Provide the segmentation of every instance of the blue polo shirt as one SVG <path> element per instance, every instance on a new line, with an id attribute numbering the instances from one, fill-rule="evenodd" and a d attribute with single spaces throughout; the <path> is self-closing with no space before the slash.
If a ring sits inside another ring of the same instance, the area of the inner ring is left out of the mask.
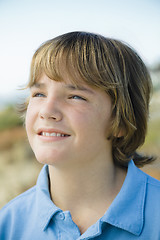
<path id="1" fill-rule="evenodd" d="M 120 191 L 102 218 L 98 220 L 95 224 L 88 228 L 86 232 L 81 235 L 77 225 L 73 222 L 69 211 L 64 212 L 51 202 L 48 185 L 48 165 L 44 166 L 40 173 L 36 186 L 15 198 L 0 210 L 0 240 L 27 240 L 31 239 L 36 240 L 80 240 L 84 239 L 109 240 L 119 239 L 123 240 L 127 239 L 160 240 L 160 182 L 144 173 L 134 165 L 133 160 L 129 164 L 126 178 Z"/>

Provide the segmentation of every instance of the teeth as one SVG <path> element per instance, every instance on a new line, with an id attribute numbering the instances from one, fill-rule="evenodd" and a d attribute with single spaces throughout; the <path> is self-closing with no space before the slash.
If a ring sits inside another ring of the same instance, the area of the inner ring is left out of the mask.
<path id="1" fill-rule="evenodd" d="M 51 136 L 58 137 L 65 137 L 65 134 L 57 133 L 52 132 L 54 133 L 52 133 L 44 132 L 43 131 L 41 135 L 43 136 L 47 136 L 47 137 Z"/>
<path id="2" fill-rule="evenodd" d="M 49 134 L 52 136 L 56 136 L 58 134 L 54 133 Z"/>

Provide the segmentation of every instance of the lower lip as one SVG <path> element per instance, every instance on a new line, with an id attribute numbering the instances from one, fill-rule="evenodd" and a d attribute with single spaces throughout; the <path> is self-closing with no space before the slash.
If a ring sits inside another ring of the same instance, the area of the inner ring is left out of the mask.
<path id="1" fill-rule="evenodd" d="M 69 138 L 70 136 L 63 137 L 57 136 L 48 136 L 38 135 L 38 138 L 43 141 L 48 142 L 53 142 L 65 140 Z"/>

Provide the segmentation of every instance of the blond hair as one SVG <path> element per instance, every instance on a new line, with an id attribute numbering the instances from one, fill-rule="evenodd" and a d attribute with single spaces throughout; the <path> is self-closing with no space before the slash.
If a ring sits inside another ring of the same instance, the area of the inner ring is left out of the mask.
<path id="1" fill-rule="evenodd" d="M 139 156 L 136 152 L 137 148 L 143 144 L 145 139 L 147 128 L 147 124 L 149 112 L 149 108 L 150 94 L 152 86 L 150 76 L 145 65 L 137 53 L 130 47 L 126 44 L 114 39 L 104 37 L 100 35 L 86 32 L 72 32 L 57 37 L 42 44 L 37 50 L 34 55 L 31 63 L 30 78 L 29 83 L 27 87 L 31 87 L 39 78 L 44 73 L 50 78 L 57 81 L 64 81 L 62 66 L 64 66 L 74 84 L 78 85 L 79 78 L 88 85 L 102 89 L 111 97 L 112 103 L 112 125 L 109 138 L 112 140 L 113 156 L 115 162 L 126 167 L 131 158 L 132 158 L 138 166 L 142 165 L 153 160 L 152 157 Z"/>

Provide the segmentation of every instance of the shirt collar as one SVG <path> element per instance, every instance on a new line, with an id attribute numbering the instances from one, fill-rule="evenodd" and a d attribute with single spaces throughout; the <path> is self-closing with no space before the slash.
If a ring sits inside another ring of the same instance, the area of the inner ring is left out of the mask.
<path id="1" fill-rule="evenodd" d="M 49 188 L 49 180 L 48 165 L 45 165 L 42 169 L 40 173 L 37 182 L 36 189 L 36 195 L 37 217 L 38 219 L 37 223 L 39 223 L 41 228 L 44 230 L 46 229 L 51 219 L 56 213 L 61 211 L 52 201 L 50 197 Z"/>
<path id="2" fill-rule="evenodd" d="M 114 200 L 104 216 L 101 218 L 101 222 L 105 222 L 110 224 L 114 226 L 125 230 L 139 236 L 142 230 L 144 222 L 144 209 L 146 189 L 146 182 L 147 180 L 145 175 L 141 173 L 141 171 L 135 166 L 133 161 L 130 161 L 128 168 L 127 175 L 120 191 L 117 196 Z M 39 223 L 41 228 L 44 230 L 46 229 L 52 217 L 58 212 L 63 211 L 55 205 L 52 201 L 50 197 L 49 188 L 49 178 L 48 167 L 46 164 L 42 169 L 38 178 L 37 183 L 36 190 L 37 188 L 36 195 L 37 217 L 37 223 Z"/>
<path id="3" fill-rule="evenodd" d="M 116 198 L 114 200 L 104 216 L 103 216 L 101 220 L 117 227 L 125 230 L 129 232 L 138 236 L 140 235 L 143 227 L 144 221 L 144 207 L 145 203 L 146 185 L 147 180 L 145 174 L 142 174 L 141 170 L 140 170 L 135 166 L 133 161 L 130 161 L 128 167 L 127 175 L 120 191 Z"/>

